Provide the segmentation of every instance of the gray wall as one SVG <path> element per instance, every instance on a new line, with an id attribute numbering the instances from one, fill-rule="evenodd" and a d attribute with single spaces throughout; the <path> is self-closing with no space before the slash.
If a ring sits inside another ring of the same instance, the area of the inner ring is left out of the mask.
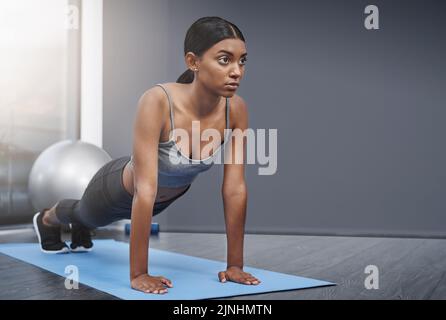
<path id="1" fill-rule="evenodd" d="M 306 234 L 373 235 L 400 236 L 446 236 L 446 154 L 444 145 L 446 111 L 444 107 L 446 41 L 444 16 L 446 5 L 440 1 L 372 1 L 380 10 L 380 30 L 368 31 L 363 27 L 364 9 L 370 1 L 283 1 L 135 0 L 130 1 L 104 0 L 104 7 L 104 103 L 104 149 L 114 157 L 130 154 L 132 149 L 132 125 L 138 99 L 146 89 L 160 82 L 173 82 L 184 71 L 183 42 L 187 28 L 200 16 L 217 15 L 236 23 L 245 35 L 249 56 L 245 77 L 238 92 L 248 103 L 251 128 L 278 128 L 278 171 L 272 176 L 258 176 L 258 165 L 248 165 L 246 174 L 249 190 L 247 232 Z M 154 220 L 160 222 L 162 230 L 183 231 L 224 232 L 224 220 L 220 189 L 223 172 L 223 165 L 216 165 L 198 178 L 188 193 Z"/>

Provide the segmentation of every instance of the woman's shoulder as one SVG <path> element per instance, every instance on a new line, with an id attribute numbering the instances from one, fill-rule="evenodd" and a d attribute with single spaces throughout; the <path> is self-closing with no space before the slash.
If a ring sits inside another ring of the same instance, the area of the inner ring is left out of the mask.
<path id="1" fill-rule="evenodd" d="M 141 98 L 143 98 L 146 96 L 150 96 L 155 97 L 160 101 L 164 101 L 165 95 L 166 94 L 162 88 L 161 89 L 160 85 L 170 94 L 172 91 L 174 95 L 178 91 L 178 87 L 173 83 L 157 83 L 150 87 L 149 87 L 142 93 Z"/>
<path id="2" fill-rule="evenodd" d="M 174 82 L 168 82 L 164 83 L 157 83 L 152 87 L 159 87 L 159 85 L 160 85 L 169 90 L 173 90 L 175 91 L 179 90 L 184 89 L 185 86 L 187 86 L 187 84 L 178 83 Z"/>
<path id="3" fill-rule="evenodd" d="M 236 94 L 233 95 L 233 96 L 229 98 L 229 102 L 231 118 L 232 117 L 236 118 L 240 116 L 247 114 L 247 106 L 245 100 L 240 96 Z"/>
<path id="4" fill-rule="evenodd" d="M 229 99 L 229 105 L 230 107 L 229 114 L 231 126 L 232 130 L 233 129 L 238 126 L 237 122 L 243 119 L 247 119 L 248 117 L 248 109 L 245 100 L 240 96 L 236 94 L 235 94 L 230 98 Z"/>
<path id="5" fill-rule="evenodd" d="M 177 90 L 182 84 L 171 82 L 168 82 L 164 83 L 156 83 L 146 89 L 144 93 L 151 91 L 159 91 L 160 87 L 161 86 L 165 88 L 166 89 L 172 89 Z"/>
<path id="6" fill-rule="evenodd" d="M 247 105 L 246 104 L 243 98 L 240 96 L 236 94 L 233 95 L 233 96 L 229 98 L 229 100 L 233 105 L 238 106 L 242 105 L 243 108 L 243 105 Z"/>
<path id="7" fill-rule="evenodd" d="M 148 88 L 146 92 L 151 91 L 149 92 L 153 92 L 161 97 L 165 95 L 166 94 L 162 88 L 160 87 L 162 87 L 167 91 L 170 96 L 175 97 L 181 95 L 184 91 L 185 87 L 184 89 L 185 84 L 178 83 L 174 82 L 168 82 L 164 83 L 157 83 L 152 86 L 152 87 Z"/>

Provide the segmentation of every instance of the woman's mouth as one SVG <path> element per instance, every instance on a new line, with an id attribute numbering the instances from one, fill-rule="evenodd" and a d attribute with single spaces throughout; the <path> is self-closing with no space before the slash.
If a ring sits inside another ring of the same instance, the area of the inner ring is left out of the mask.
<path id="1" fill-rule="evenodd" d="M 234 84 L 236 83 L 232 84 L 227 84 L 224 86 L 231 90 L 236 90 L 238 88 L 238 84 Z"/>

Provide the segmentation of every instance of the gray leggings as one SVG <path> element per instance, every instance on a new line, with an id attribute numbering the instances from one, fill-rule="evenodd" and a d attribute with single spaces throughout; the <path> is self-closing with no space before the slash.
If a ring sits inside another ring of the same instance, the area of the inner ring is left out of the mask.
<path id="1" fill-rule="evenodd" d="M 91 229 L 106 225 L 122 219 L 130 219 L 133 197 L 123 186 L 122 177 L 125 166 L 130 159 L 129 155 L 116 159 L 112 160 L 99 169 L 90 181 L 81 199 L 65 199 L 58 202 L 55 211 L 57 218 L 64 224 L 68 224 L 73 222 L 80 223 Z M 173 198 L 166 201 L 158 202 L 154 203 L 153 216 L 159 214 L 173 202 L 187 192 L 191 185 L 189 185 L 183 192 Z"/>

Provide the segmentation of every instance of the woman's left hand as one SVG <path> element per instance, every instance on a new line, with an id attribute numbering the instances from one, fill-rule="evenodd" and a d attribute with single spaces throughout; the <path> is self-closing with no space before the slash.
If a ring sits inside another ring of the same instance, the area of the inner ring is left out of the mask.
<path id="1" fill-rule="evenodd" d="M 232 281 L 233 282 L 250 285 L 258 285 L 261 281 L 254 277 L 249 273 L 244 272 L 241 268 L 237 267 L 229 267 L 226 271 L 222 271 L 218 273 L 218 275 L 220 282 Z"/>

